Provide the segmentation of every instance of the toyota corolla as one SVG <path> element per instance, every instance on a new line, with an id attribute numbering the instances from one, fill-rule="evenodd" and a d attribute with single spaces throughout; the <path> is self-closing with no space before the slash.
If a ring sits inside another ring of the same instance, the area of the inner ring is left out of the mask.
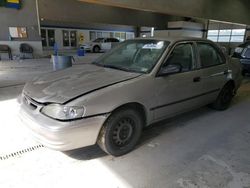
<path id="1" fill-rule="evenodd" d="M 39 142 L 52 149 L 63 151 L 97 144 L 107 153 L 116 156 L 128 153 L 135 147 L 140 137 L 143 128 L 153 123 L 205 105 L 209 105 L 218 110 L 223 110 L 227 109 L 241 82 L 241 66 L 237 59 L 226 57 L 218 46 L 211 41 L 200 39 L 178 38 L 143 38 L 125 41 L 92 63 L 46 74 L 27 83 L 23 90 L 20 114 L 21 118 Z"/>

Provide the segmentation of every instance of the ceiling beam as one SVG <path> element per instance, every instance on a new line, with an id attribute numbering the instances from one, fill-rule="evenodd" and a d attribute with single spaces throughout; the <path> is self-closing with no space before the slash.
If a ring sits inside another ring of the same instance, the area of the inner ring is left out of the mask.
<path id="1" fill-rule="evenodd" d="M 149 0 L 77 0 L 79 1 L 98 4 L 106 5 L 110 6 L 126 8 L 154 12 L 171 15 L 187 17 L 191 17 L 217 20 L 230 22 L 246 24 L 250 25 L 250 19 L 249 21 L 250 13 L 250 1 L 246 0 L 219 0 L 221 1 L 215 0 L 184 0 L 186 1 L 180 0 L 153 0 L 155 1 Z"/>

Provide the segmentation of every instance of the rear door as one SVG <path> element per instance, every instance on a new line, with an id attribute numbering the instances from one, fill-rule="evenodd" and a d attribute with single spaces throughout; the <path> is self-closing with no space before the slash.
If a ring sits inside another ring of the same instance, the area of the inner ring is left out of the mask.
<path id="1" fill-rule="evenodd" d="M 120 41 L 117 39 L 113 38 L 109 39 L 111 40 L 111 48 L 112 48 L 119 44 Z"/>
<path id="2" fill-rule="evenodd" d="M 231 75 L 226 62 L 226 59 L 222 52 L 214 45 L 210 43 L 202 42 L 197 42 L 197 51 L 199 55 L 199 65 L 198 65 L 201 70 L 201 81 L 203 85 L 204 91 L 205 89 L 207 94 L 206 97 L 206 101 L 208 102 L 212 102 L 215 100 L 223 86 L 224 86 L 228 78 L 229 80 Z"/>

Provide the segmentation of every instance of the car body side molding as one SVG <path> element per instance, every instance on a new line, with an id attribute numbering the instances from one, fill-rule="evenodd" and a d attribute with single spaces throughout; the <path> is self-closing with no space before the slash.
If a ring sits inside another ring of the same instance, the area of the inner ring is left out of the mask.
<path id="1" fill-rule="evenodd" d="M 176 104 L 184 102 L 190 100 L 206 95 L 214 93 L 220 91 L 220 89 L 217 89 L 204 93 L 191 97 L 184 99 L 176 101 L 166 104 L 158 106 L 151 108 L 150 107 L 150 111 L 154 111 L 154 110 L 162 108 Z"/>

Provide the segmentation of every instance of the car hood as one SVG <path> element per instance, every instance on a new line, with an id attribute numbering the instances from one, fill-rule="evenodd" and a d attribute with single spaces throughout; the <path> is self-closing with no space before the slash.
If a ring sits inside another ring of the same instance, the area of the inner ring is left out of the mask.
<path id="1" fill-rule="evenodd" d="M 27 83 L 24 88 L 23 93 L 34 100 L 40 103 L 59 103 L 61 104 L 78 97 L 88 93 L 93 92 L 106 87 L 137 77 L 142 74 L 136 73 L 132 73 L 113 69 L 101 67 L 95 65 L 89 64 L 84 64 L 86 65 L 77 66 L 59 71 L 49 73 L 37 78 L 32 81 Z"/>

